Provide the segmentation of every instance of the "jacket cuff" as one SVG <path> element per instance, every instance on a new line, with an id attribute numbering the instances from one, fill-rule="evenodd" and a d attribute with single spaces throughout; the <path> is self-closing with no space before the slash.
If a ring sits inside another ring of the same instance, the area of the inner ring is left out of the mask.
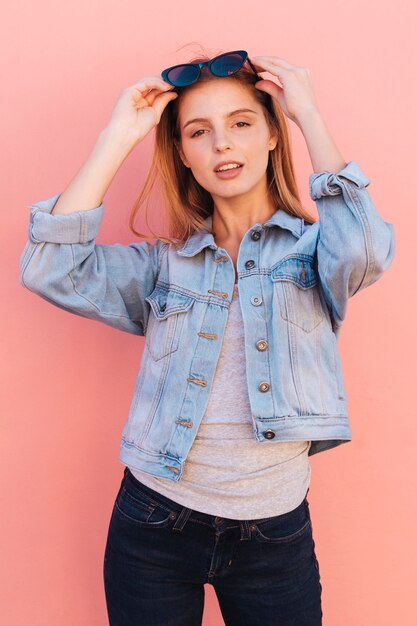
<path id="1" fill-rule="evenodd" d="M 309 184 L 310 196 L 312 200 L 316 200 L 324 196 L 341 194 L 342 192 L 340 181 L 341 177 L 354 183 L 359 188 L 363 188 L 369 185 L 371 181 L 364 173 L 356 161 L 353 160 L 348 162 L 346 166 L 337 173 L 329 172 L 325 171 L 311 174 L 309 178 Z"/>
<path id="2" fill-rule="evenodd" d="M 77 211 L 69 214 L 50 214 L 61 194 L 61 192 L 49 198 L 38 202 L 30 206 L 30 220 L 28 232 L 30 240 L 36 243 L 42 242 L 61 243 L 86 243 L 91 240 L 95 239 L 98 234 L 104 211 L 104 204 L 102 203 L 96 208 L 81 211 Z"/>

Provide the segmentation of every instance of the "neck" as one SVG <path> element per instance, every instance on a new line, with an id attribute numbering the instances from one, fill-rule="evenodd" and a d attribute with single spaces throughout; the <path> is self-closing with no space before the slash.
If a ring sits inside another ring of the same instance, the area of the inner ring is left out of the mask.
<path id="1" fill-rule="evenodd" d="M 262 224 L 268 220 L 276 211 L 275 207 L 267 205 L 263 207 L 250 203 L 245 207 L 240 204 L 239 208 L 231 206 L 214 207 L 213 215 L 212 228 L 215 235 L 216 242 L 241 241 L 246 232 L 256 223 Z"/>
<path id="2" fill-rule="evenodd" d="M 225 197 L 213 196 L 214 205 L 212 227 L 215 234 L 216 243 L 232 242 L 241 241 L 244 235 L 254 224 L 258 223 L 262 224 L 266 221 L 276 212 L 276 208 L 273 204 L 266 190 L 266 179 L 262 185 L 262 189 L 255 188 L 250 192 L 229 198 Z"/>

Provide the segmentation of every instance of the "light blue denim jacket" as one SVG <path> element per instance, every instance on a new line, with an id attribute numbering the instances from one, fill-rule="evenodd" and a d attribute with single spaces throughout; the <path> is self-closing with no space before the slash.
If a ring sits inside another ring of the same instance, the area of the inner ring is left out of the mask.
<path id="1" fill-rule="evenodd" d="M 57 307 L 146 338 L 130 411 L 123 428 L 119 459 L 122 463 L 160 477 L 180 481 L 188 453 L 194 441 L 207 404 L 222 343 L 235 277 L 233 262 L 225 249 L 217 245 L 209 231 L 212 217 L 207 218 L 205 228 L 189 237 L 179 249 L 163 241 L 105 245 L 96 243 L 105 205 L 66 215 L 50 214 L 60 194 L 30 206 L 29 238 L 20 259 L 20 283 Z M 274 445 L 282 441 L 311 440 L 310 456 L 352 440 L 337 340 L 346 313 L 348 298 L 377 281 L 393 260 L 395 247 L 393 225 L 381 219 L 366 188 L 371 182 L 354 160 L 338 172 L 313 173 L 309 180 L 311 197 L 316 203 L 320 219 L 312 225 L 279 209 L 266 223 L 255 223 L 242 237 L 237 262 L 237 275 L 242 313 L 248 388 L 254 439 L 261 445 Z"/>

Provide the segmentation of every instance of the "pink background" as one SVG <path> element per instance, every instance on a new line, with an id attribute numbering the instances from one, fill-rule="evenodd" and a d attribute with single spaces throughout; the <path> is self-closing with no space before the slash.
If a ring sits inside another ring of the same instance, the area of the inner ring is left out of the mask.
<path id="1" fill-rule="evenodd" d="M 120 91 L 143 76 L 158 74 L 163 68 L 188 59 L 202 43 L 210 53 L 244 48 L 252 55 L 274 55 L 310 68 L 319 106 L 346 161 L 355 159 L 372 181 L 369 190 L 382 218 L 394 224 L 397 250 L 393 264 L 381 280 L 352 299 L 339 342 L 353 430 L 353 442 L 312 458 L 312 483 L 309 495 L 317 553 L 322 575 L 324 626 L 386 626 L 415 624 L 416 544 L 416 422 L 415 247 L 416 45 L 412 32 L 417 15 L 413 3 L 308 1 L 295 3 L 216 1 L 191 5 L 183 0 L 141 3 L 73 0 L 64 4 L 46 0 L 39 2 L 14 2 L 2 7 L 1 164 L 2 175 L 1 246 L 3 345 L 1 397 L 1 537 L 0 623 L 9 626 L 101 626 L 107 623 L 102 575 L 103 554 L 110 515 L 123 472 L 118 456 L 121 431 L 128 412 L 145 340 L 59 310 L 20 286 L 18 264 L 26 239 L 30 204 L 63 190 L 78 170 L 107 121 Z M 130 208 L 147 172 L 153 138 L 152 133 L 126 160 L 105 197 L 105 213 L 98 243 L 128 243 L 135 240 L 127 225 Z M 300 129 L 290 122 L 297 176 L 305 205 L 316 215 L 315 203 L 308 196 L 308 177 L 313 171 Z M 207 585 L 204 626 L 224 624 L 212 588 Z M 159 227 L 160 204 L 155 198 L 153 226 Z M 181 51 L 176 50 L 188 42 L 197 42 Z"/>

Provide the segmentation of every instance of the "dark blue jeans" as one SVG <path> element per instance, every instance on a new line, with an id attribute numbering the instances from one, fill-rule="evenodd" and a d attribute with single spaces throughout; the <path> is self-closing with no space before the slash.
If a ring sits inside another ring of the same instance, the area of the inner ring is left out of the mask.
<path id="1" fill-rule="evenodd" d="M 174 502 L 139 482 L 126 466 L 110 521 L 104 559 L 104 584 L 110 626 L 197 626 L 202 624 L 205 582 L 213 585 L 226 626 L 322 626 L 320 573 L 315 551 L 307 496 L 294 511 L 273 517 L 250 520 L 238 520 L 218 517 L 192 510 Z"/>

